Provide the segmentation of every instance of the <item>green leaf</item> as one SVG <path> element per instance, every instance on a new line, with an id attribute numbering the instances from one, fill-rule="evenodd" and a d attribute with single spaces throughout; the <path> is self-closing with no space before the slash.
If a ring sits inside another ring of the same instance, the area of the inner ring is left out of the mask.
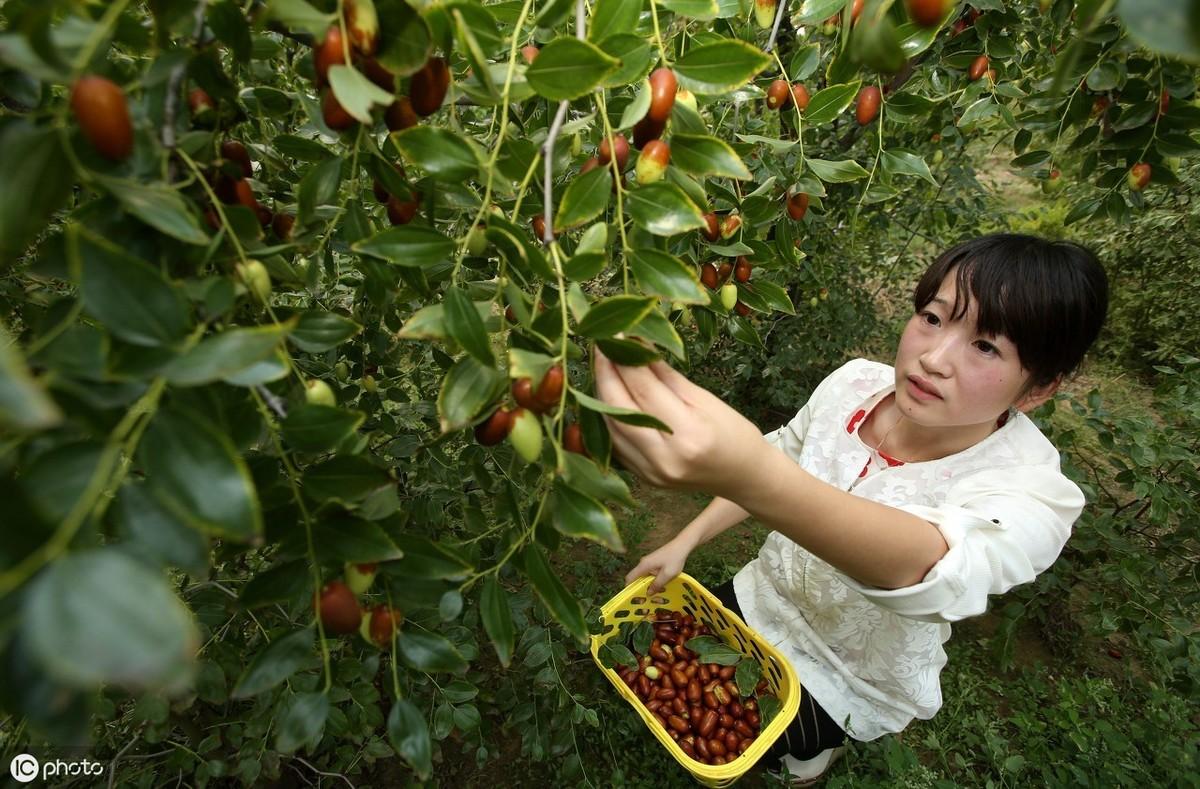
<path id="1" fill-rule="evenodd" d="M 762 300 L 765 308 L 779 311 L 791 315 L 797 314 L 785 288 L 767 280 L 759 280 L 751 282 L 743 283 L 738 285 L 740 296 L 755 296 Z"/>
<path id="2" fill-rule="evenodd" d="M 138 452 L 143 466 L 147 470 L 149 490 L 158 502 L 174 516 L 202 531 L 240 541 L 254 540 L 262 533 L 262 517 L 256 488 L 245 462 L 227 435 L 213 427 L 207 420 L 194 413 L 161 409 L 155 416 L 142 439 Z"/>
<path id="3" fill-rule="evenodd" d="M 643 80 L 634 99 L 624 109 L 617 130 L 630 129 L 647 114 L 652 100 L 652 94 L 648 80 Z"/>
<path id="4" fill-rule="evenodd" d="M 300 312 L 299 321 L 288 337 L 302 350 L 312 353 L 322 352 L 333 348 L 352 337 L 362 330 L 362 326 L 353 320 L 336 313 L 318 309 Z"/>
<path id="5" fill-rule="evenodd" d="M 398 578 L 418 578 L 444 580 L 461 580 L 469 576 L 474 570 L 473 565 L 465 558 L 444 545 L 417 534 L 406 533 L 394 536 L 395 544 L 404 553 L 403 558 L 388 565 L 388 572 Z"/>
<path id="6" fill-rule="evenodd" d="M 482 623 L 496 651 L 499 661 L 503 667 L 507 668 L 511 662 L 514 644 L 514 629 L 507 594 L 494 575 L 490 574 L 485 577 L 481 590 L 479 607 Z"/>
<path id="7" fill-rule="evenodd" d="M 469 426 L 484 407 L 490 404 L 504 387 L 505 383 L 501 374 L 492 367 L 482 364 L 472 356 L 466 356 L 456 362 L 443 379 L 437 402 L 440 427 L 443 434 Z"/>
<path id="8" fill-rule="evenodd" d="M 75 181 L 70 162 L 62 148 L 59 130 L 51 124 L 36 126 L 29 121 L 8 116 L 5 125 L 0 128 L 0 270 L 17 259 L 30 241 L 42 231 L 52 213 L 62 206 L 70 195 Z M 20 37 L 20 33 L 12 32 L 5 37 Z"/>
<path id="9" fill-rule="evenodd" d="M 271 0 L 269 4 L 269 15 L 283 24 L 285 28 L 296 30 L 303 30 L 320 39 L 330 24 L 330 16 L 318 10 L 304 0 Z"/>
<path id="10" fill-rule="evenodd" d="M 612 514 L 599 502 L 585 493 L 578 491 L 559 481 L 554 486 L 552 506 L 552 519 L 554 527 L 560 532 L 569 536 L 586 538 L 599 543 L 617 553 L 624 553 L 625 549 Z"/>
<path id="11" fill-rule="evenodd" d="M 1171 0 L 1118 0 L 1116 10 L 1132 38 L 1151 51 L 1195 63 L 1200 62 L 1200 39 L 1196 34 L 1197 11 L 1194 3 Z"/>
<path id="12" fill-rule="evenodd" d="M 447 262 L 455 250 L 455 241 L 429 227 L 412 225 L 404 225 L 389 228 L 352 245 L 352 250 L 357 253 L 381 259 L 393 264 L 406 267 L 426 268 Z"/>
<path id="13" fill-rule="evenodd" d="M 394 101 L 394 96 L 373 83 L 357 70 L 344 64 L 335 64 L 329 67 L 328 76 L 331 88 L 338 102 L 347 113 L 362 123 L 371 123 L 371 108 L 376 105 L 388 105 Z"/>
<path id="14" fill-rule="evenodd" d="M 616 472 L 602 470 L 593 460 L 569 451 L 565 456 L 564 478 L 572 488 L 598 501 L 616 500 L 631 506 L 635 504 L 623 479 Z"/>
<path id="15" fill-rule="evenodd" d="M 850 40 L 849 51 L 854 61 L 882 73 L 893 74 L 899 71 L 905 63 L 905 57 L 895 25 L 887 15 L 871 11 L 862 14 L 858 22 L 854 24 Z"/>
<path id="16" fill-rule="evenodd" d="M 625 86 L 642 79 L 649 73 L 651 62 L 651 43 L 644 37 L 627 34 L 619 34 L 607 38 L 599 42 L 600 49 L 621 63 L 620 68 L 605 78 L 602 87 L 611 88 Z"/>
<path id="17" fill-rule="evenodd" d="M 475 79 L 491 100 L 499 99 L 500 95 L 493 80 L 487 59 L 471 28 L 467 23 L 461 10 L 454 8 L 450 12 L 455 24 L 454 33 L 458 50 L 464 55 L 470 65 Z"/>
<path id="18" fill-rule="evenodd" d="M 102 187 L 117 199 L 122 208 L 149 226 L 171 237 L 189 244 L 202 245 L 209 243 L 209 237 L 200 227 L 195 215 L 189 209 L 186 201 L 177 190 L 161 184 L 148 184 L 101 176 L 95 176 Z"/>
<path id="19" fill-rule="evenodd" d="M 820 61 L 821 53 L 820 44 L 813 43 L 798 47 L 793 54 L 789 70 L 790 78 L 794 81 L 803 81 L 815 73 Z"/>
<path id="20" fill-rule="evenodd" d="M 743 41 L 727 39 L 691 48 L 673 65 L 680 86 L 699 94 L 719 95 L 732 92 L 751 80 L 771 63 L 771 58 L 754 45 Z"/>
<path id="21" fill-rule="evenodd" d="M 565 587 L 550 567 L 541 548 L 534 543 L 528 543 L 523 550 L 523 569 L 537 595 L 553 616 L 579 644 L 585 643 L 588 637 L 583 611 L 578 601 Z"/>
<path id="22" fill-rule="evenodd" d="M 590 92 L 620 67 L 620 61 L 607 54 L 594 44 L 566 36 L 561 36 L 551 41 L 542 48 L 536 60 L 526 70 L 526 79 L 537 94 L 553 101 L 576 99 Z"/>
<path id="23" fill-rule="evenodd" d="M 681 360 L 686 362 L 687 356 L 682 339 L 669 320 L 657 310 L 653 310 L 645 316 L 632 331 L 633 336 L 644 339 L 664 348 Z"/>
<path id="24" fill-rule="evenodd" d="M 360 455 L 334 458 L 312 466 L 305 470 L 303 477 L 303 490 L 312 498 L 319 501 L 333 501 L 348 503 L 360 501 L 379 488 L 393 483 L 385 470 L 374 465 Z"/>
<path id="25" fill-rule="evenodd" d="M 380 24 L 380 33 L 376 58 L 381 65 L 399 76 L 407 76 L 422 68 L 433 52 L 433 42 L 428 23 L 406 0 L 374 0 Z"/>
<path id="26" fill-rule="evenodd" d="M 595 43 L 617 34 L 633 34 L 645 0 L 598 0 L 593 4 L 591 17 L 589 21 L 588 38 Z"/>
<path id="27" fill-rule="evenodd" d="M 203 575 L 209 571 L 210 546 L 207 538 L 170 513 L 149 494 L 145 485 L 129 483 L 122 487 L 113 505 L 112 515 L 123 544 L 132 555 L 145 558 L 164 567 L 175 567 L 190 574 Z"/>
<path id="28" fill-rule="evenodd" d="M 397 647 L 402 661 L 410 667 L 422 671 L 434 673 L 438 672 L 459 673 L 465 671 L 469 664 L 450 641 L 439 634 L 406 628 L 397 633 Z"/>
<path id="29" fill-rule="evenodd" d="M 329 697 L 322 691 L 294 694 L 282 705 L 282 712 L 278 718 L 278 728 L 275 743 L 275 750 L 284 754 L 290 754 L 305 746 L 311 749 L 320 741 L 330 709 Z"/>
<path id="30" fill-rule="evenodd" d="M 631 269 L 644 292 L 660 296 L 670 301 L 691 304 L 708 305 L 710 300 L 708 294 L 700 284 L 697 275 L 692 268 L 679 259 L 667 253 L 652 249 L 638 249 L 632 251 L 630 258 Z"/>
<path id="31" fill-rule="evenodd" d="M 270 357 L 286 336 L 293 324 L 289 322 L 284 324 L 266 325 L 253 328 L 234 328 L 206 338 L 186 353 L 174 359 L 163 371 L 164 376 L 173 384 L 180 386 L 198 386 L 226 379 Z"/>
<path id="32" fill-rule="evenodd" d="M 59 445 L 38 455 L 22 473 L 23 486 L 31 504 L 47 522 L 58 523 L 66 519 L 73 508 L 89 486 L 100 463 L 103 450 L 98 443 L 79 441 Z"/>
<path id="33" fill-rule="evenodd" d="M 444 319 L 446 328 L 452 338 L 464 349 L 484 365 L 495 366 L 495 360 L 489 335 L 475 305 L 461 288 L 451 285 L 444 293 Z"/>
<path id="34" fill-rule="evenodd" d="M 889 120 L 901 122 L 914 122 L 926 120 L 936 103 L 928 98 L 911 93 L 897 93 L 888 97 L 886 105 Z"/>
<path id="35" fill-rule="evenodd" d="M 414 704 L 406 699 L 400 699 L 394 703 L 389 713 L 387 724 L 387 734 L 389 742 L 398 754 L 408 762 L 421 780 L 428 779 L 432 771 L 432 745 L 426 717 Z"/>
<path id="36" fill-rule="evenodd" d="M 720 665 L 735 665 L 743 658 L 742 654 L 713 636 L 700 636 L 688 640 L 685 644 L 686 648 L 697 653 L 699 661 L 703 663 L 716 663 Z"/>
<path id="37" fill-rule="evenodd" d="M 591 279 L 598 275 L 604 268 L 608 261 L 606 256 L 600 252 L 582 253 L 577 251 L 563 266 L 564 275 L 569 279 L 576 282 L 583 282 Z M 592 227 L 603 227 L 603 225 L 596 225 Z"/>
<path id="38" fill-rule="evenodd" d="M 482 163 L 476 149 L 461 136 L 450 130 L 426 125 L 420 125 L 391 134 L 391 139 L 409 162 L 419 167 L 431 177 L 440 180 L 452 182 L 470 180 L 477 177 Z"/>
<path id="39" fill-rule="evenodd" d="M 671 162 L 686 172 L 698 176 L 711 176 L 748 180 L 753 177 L 741 159 L 729 144 L 712 136 L 684 134 L 677 134 L 671 136 Z"/>
<path id="40" fill-rule="evenodd" d="M 361 425 L 365 419 L 365 414 L 358 411 L 349 411 L 329 406 L 304 404 L 291 409 L 282 425 L 283 436 L 289 445 L 298 450 L 315 452 L 332 450 Z"/>
<path id="41" fill-rule="evenodd" d="M 803 0 L 796 17 L 793 21 L 797 24 L 819 24 L 834 14 L 839 12 L 848 4 L 848 0 Z"/>
<path id="42" fill-rule="evenodd" d="M 201 641 L 190 611 L 175 594 L 162 572 L 152 570 L 114 547 L 69 552 L 52 562 L 35 577 L 23 594 L 20 620 L 24 644 L 45 673 L 62 684 L 93 690 L 103 684 L 181 692 L 190 680 Z"/>
<path id="43" fill-rule="evenodd" d="M 445 321 L 445 310 L 443 304 L 434 304 L 422 308 L 413 314 L 397 333 L 396 337 L 402 339 L 435 340 L 446 340 L 449 336 Z M 479 301 L 473 303 L 480 320 L 486 326 L 493 311 L 493 305 L 491 301 Z"/>
<path id="44" fill-rule="evenodd" d="M 307 224 L 312 221 L 317 207 L 333 203 L 336 199 L 341 177 L 342 159 L 335 157 L 323 161 L 310 169 L 301 180 L 297 190 L 298 218 L 301 224 Z"/>
<path id="45" fill-rule="evenodd" d="M 231 699 L 245 699 L 274 688 L 299 671 L 307 670 L 320 665 L 321 661 L 315 650 L 315 630 L 309 627 L 275 639 L 252 659 L 231 693 Z"/>
<path id="46" fill-rule="evenodd" d="M 1000 108 L 998 104 L 989 96 L 985 96 L 972 104 L 963 112 L 956 125 L 963 129 L 969 129 L 981 121 L 998 113 Z"/>
<path id="47" fill-rule="evenodd" d="M 81 285 L 85 312 L 104 324 L 107 330 L 115 336 L 134 345 L 156 347 L 173 345 L 182 338 L 189 328 L 187 305 L 179 291 L 163 275 L 148 264 L 128 255 L 123 250 L 77 225 L 70 225 L 67 232 L 69 257 L 73 276 Z"/>
<path id="48" fill-rule="evenodd" d="M 242 64 L 250 59 L 252 45 L 250 31 L 245 18 L 238 6 L 233 0 L 224 0 L 208 7 L 208 23 L 217 38 L 228 45 L 235 59 Z"/>
<path id="49" fill-rule="evenodd" d="M 24 432 L 32 432 L 49 428 L 59 423 L 62 418 L 61 411 L 40 385 L 31 375 L 7 332 L 0 325 L 0 426 Z"/>
<path id="50" fill-rule="evenodd" d="M 808 107 L 803 111 L 804 123 L 809 126 L 816 126 L 830 122 L 842 114 L 856 98 L 861 86 L 861 81 L 857 80 L 850 83 L 830 86 L 819 91 L 811 97 Z"/>
<path id="51" fill-rule="evenodd" d="M 606 298 L 593 305 L 584 318 L 577 326 L 577 333 L 589 337 L 609 337 L 626 330 L 637 324 L 655 305 L 655 299 L 630 295 L 619 295 Z"/>
<path id="52" fill-rule="evenodd" d="M 758 683 L 762 677 L 762 669 L 758 662 L 749 658 L 744 658 L 737 663 L 735 674 L 735 681 L 741 696 L 748 697 L 752 695 Z"/>
<path id="53" fill-rule="evenodd" d="M 670 236 L 705 227 L 706 223 L 701 209 L 676 185 L 660 182 L 639 187 L 627 194 L 627 205 L 634 222 L 651 234 L 661 236 Z"/>
<path id="54" fill-rule="evenodd" d="M 842 183 L 851 182 L 868 176 L 869 172 L 854 160 L 846 160 L 830 161 L 806 158 L 805 163 L 819 179 L 828 183 Z"/>
<path id="55" fill-rule="evenodd" d="M 612 193 L 612 176 L 608 166 L 602 166 L 576 177 L 567 188 L 554 218 L 555 231 L 560 232 L 583 225 L 603 213 L 607 207 Z"/>
<path id="56" fill-rule="evenodd" d="M 313 539 L 320 560 L 341 563 L 349 562 L 356 563 L 391 562 L 402 559 L 406 554 L 379 524 L 359 519 L 340 518 L 336 520 L 324 519 L 314 526 Z"/>
<path id="57" fill-rule="evenodd" d="M 881 158 L 881 164 L 885 173 L 892 175 L 908 175 L 923 179 L 936 186 L 937 182 L 933 177 L 926 162 L 918 155 L 909 151 L 897 149 L 883 151 Z"/>
<path id="58" fill-rule="evenodd" d="M 656 350 L 631 339 L 608 338 L 596 340 L 596 344 L 600 351 L 616 364 L 633 367 L 650 365 L 661 358 Z"/>
<path id="59" fill-rule="evenodd" d="M 572 388 L 572 393 L 579 405 L 584 408 L 611 416 L 618 421 L 642 427 L 652 427 L 668 433 L 673 432 L 667 425 L 651 415 L 641 412 L 610 405 L 605 402 L 591 397 Z"/>
<path id="60" fill-rule="evenodd" d="M 709 21 L 717 17 L 719 9 L 716 0 L 659 0 L 659 4 L 678 15 L 702 21 Z"/>

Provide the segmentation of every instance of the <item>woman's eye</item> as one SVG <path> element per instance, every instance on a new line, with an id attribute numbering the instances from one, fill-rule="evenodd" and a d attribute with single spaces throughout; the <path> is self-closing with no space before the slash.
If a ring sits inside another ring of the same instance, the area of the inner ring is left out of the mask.
<path id="1" fill-rule="evenodd" d="M 933 322 L 935 326 L 939 319 L 937 316 L 931 312 L 925 311 L 920 314 L 927 324 Z"/>
<path id="2" fill-rule="evenodd" d="M 994 353 L 998 352 L 995 346 L 987 342 L 983 341 L 979 341 L 978 346 L 986 352 L 990 353 Z"/>

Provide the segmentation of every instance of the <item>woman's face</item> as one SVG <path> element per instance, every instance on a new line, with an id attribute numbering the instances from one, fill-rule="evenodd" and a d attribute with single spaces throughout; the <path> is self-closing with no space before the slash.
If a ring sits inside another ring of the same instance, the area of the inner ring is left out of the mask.
<path id="1" fill-rule="evenodd" d="M 909 320 L 901 337 L 896 358 L 896 404 L 909 419 L 928 428 L 992 424 L 1010 405 L 1015 405 L 1022 411 L 1030 411 L 1054 393 L 1055 386 L 1033 392 L 1018 403 L 1019 396 L 1031 375 L 1021 366 L 1016 347 L 1006 336 L 983 336 L 976 331 L 977 306 L 972 300 L 965 314 L 957 320 L 951 320 L 955 305 L 955 272 L 953 268 L 944 279 L 935 298 Z"/>

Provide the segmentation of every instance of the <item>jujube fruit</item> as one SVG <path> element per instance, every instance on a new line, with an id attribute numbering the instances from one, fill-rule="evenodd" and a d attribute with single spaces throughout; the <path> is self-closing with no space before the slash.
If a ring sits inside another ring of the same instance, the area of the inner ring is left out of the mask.
<path id="1" fill-rule="evenodd" d="M 1166 114 L 1170 101 L 1170 95 L 1165 89 L 1160 92 L 1159 113 L 1160 116 Z"/>
<path id="2" fill-rule="evenodd" d="M 511 424 L 511 412 L 505 408 L 500 407 L 485 420 L 475 427 L 474 434 L 477 442 L 484 446 L 493 446 L 500 443 L 508 434 Z"/>
<path id="3" fill-rule="evenodd" d="M 1127 184 L 1132 191 L 1142 191 L 1150 182 L 1152 173 L 1150 164 L 1143 162 L 1139 162 L 1132 166 L 1127 175 Z"/>
<path id="4" fill-rule="evenodd" d="M 193 117 L 206 117 L 214 113 L 216 108 L 215 103 L 209 94 L 202 88 L 196 87 L 189 90 L 188 99 L 189 110 Z"/>
<path id="5" fill-rule="evenodd" d="M 379 179 L 373 179 L 372 192 L 374 197 L 379 203 L 384 204 L 388 201 L 390 194 Z"/>
<path id="6" fill-rule="evenodd" d="M 236 202 L 244 206 L 257 214 L 259 206 L 250 183 L 245 179 L 237 179 L 234 183 L 234 190 L 236 198 Z"/>
<path id="7" fill-rule="evenodd" d="M 736 285 L 729 283 L 722 286 L 720 290 L 720 298 L 722 306 L 728 311 L 733 309 L 738 300 L 738 290 Z"/>
<path id="8" fill-rule="evenodd" d="M 317 46 L 314 53 L 314 69 L 317 79 L 317 87 L 328 85 L 328 73 L 331 66 L 346 64 L 346 55 L 340 26 L 335 24 L 330 27 L 321 41 Z"/>
<path id="9" fill-rule="evenodd" d="M 336 406 L 336 399 L 331 387 L 325 381 L 318 379 L 309 379 L 305 381 L 305 400 L 309 405 Z"/>
<path id="10" fill-rule="evenodd" d="M 416 200 L 404 200 L 392 194 L 388 199 L 386 209 L 389 220 L 392 225 L 405 225 L 412 221 L 416 214 L 419 208 L 419 202 Z"/>
<path id="11" fill-rule="evenodd" d="M 936 27 L 946 15 L 954 4 L 954 0 L 905 0 L 905 6 L 909 16 L 916 25 L 926 28 Z"/>
<path id="12" fill-rule="evenodd" d="M 611 148 L 607 137 L 601 140 L 598 150 L 598 159 L 601 164 L 608 164 L 611 160 L 614 150 L 616 157 L 618 170 L 623 171 L 627 165 L 630 149 L 629 144 L 623 134 L 613 135 Z"/>
<path id="13" fill-rule="evenodd" d="M 732 213 L 725 216 L 721 223 L 720 234 L 723 239 L 728 239 L 735 235 L 741 227 L 742 222 L 740 214 Z"/>
<path id="14" fill-rule="evenodd" d="M 565 426 L 563 434 L 563 446 L 567 451 L 586 456 L 588 453 L 583 442 L 582 431 L 578 423 L 571 423 Z"/>
<path id="15" fill-rule="evenodd" d="M 377 573 L 377 563 L 359 563 L 347 562 L 344 567 L 343 575 L 348 586 L 356 595 L 361 595 L 366 593 L 372 585 Z"/>
<path id="16" fill-rule="evenodd" d="M 638 183 L 645 184 L 656 182 L 664 177 L 670 157 L 670 149 L 666 142 L 659 140 L 651 140 L 646 144 L 638 158 L 635 168 L 635 172 Z"/>
<path id="17" fill-rule="evenodd" d="M 314 594 L 314 607 L 326 633 L 338 635 L 351 633 L 358 629 L 362 619 L 362 612 L 356 597 L 351 589 L 341 581 L 330 581 L 318 593 Z"/>
<path id="18" fill-rule="evenodd" d="M 386 110 L 384 118 L 386 127 L 391 131 L 398 131 L 415 126 L 419 123 L 419 119 L 408 96 L 400 96 Z"/>
<path id="19" fill-rule="evenodd" d="M 719 219 L 716 213 L 711 211 L 704 214 L 705 227 L 700 230 L 707 241 L 714 242 L 720 239 L 720 224 Z"/>
<path id="20" fill-rule="evenodd" d="M 878 113 L 881 101 L 880 89 L 876 86 L 866 86 L 860 91 L 856 104 L 856 120 L 861 127 L 873 122 Z"/>
<path id="21" fill-rule="evenodd" d="M 789 103 L 791 99 L 791 92 L 790 87 L 787 81 L 782 79 L 776 79 L 770 85 L 767 91 L 766 98 L 767 107 L 770 109 L 784 109 Z"/>
<path id="22" fill-rule="evenodd" d="M 356 119 L 348 113 L 336 98 L 332 89 L 326 89 L 322 96 L 322 116 L 325 123 L 330 129 L 341 131 L 349 128 L 355 125 Z"/>
<path id="23" fill-rule="evenodd" d="M 676 94 L 676 103 L 687 107 L 695 113 L 699 113 L 698 105 L 696 97 L 691 91 L 684 89 L 679 89 Z"/>
<path id="24" fill-rule="evenodd" d="M 532 381 L 529 377 L 522 377 L 513 381 L 510 390 L 512 396 L 515 402 L 520 406 L 530 410 L 537 411 L 541 411 L 541 404 L 536 397 Z"/>
<path id="25" fill-rule="evenodd" d="M 412 75 L 410 82 L 410 97 L 413 108 L 418 115 L 425 117 L 434 113 L 442 106 L 448 90 L 450 79 L 449 70 L 445 60 L 440 57 L 431 57 L 422 68 Z"/>
<path id="26" fill-rule="evenodd" d="M 290 240 L 295 222 L 295 217 L 289 214 L 279 213 L 274 216 L 272 223 L 272 228 L 278 238 L 285 241 Z"/>
<path id="27" fill-rule="evenodd" d="M 521 52 L 522 56 L 526 63 L 532 65 L 540 52 L 539 47 L 531 44 L 521 48 Z"/>
<path id="28" fill-rule="evenodd" d="M 715 290 L 718 285 L 718 277 L 716 268 L 710 263 L 703 265 L 701 269 L 700 280 L 704 286 L 711 290 Z"/>
<path id="29" fill-rule="evenodd" d="M 554 365 L 547 370 L 538 386 L 535 396 L 538 402 L 547 410 L 551 410 L 559 404 L 565 382 L 565 374 L 561 365 Z"/>
<path id="30" fill-rule="evenodd" d="M 531 225 L 536 238 L 540 241 L 545 239 L 546 226 L 544 216 L 541 214 L 536 214 L 531 220 Z"/>
<path id="31" fill-rule="evenodd" d="M 272 290 L 272 285 L 270 277 L 265 267 L 260 261 L 251 260 L 244 263 L 239 263 L 236 268 L 237 273 L 250 294 L 261 303 L 266 303 L 270 298 Z"/>
<path id="32" fill-rule="evenodd" d="M 650 141 L 659 138 L 665 129 L 666 121 L 659 121 L 652 118 L 647 115 L 635 124 L 633 131 L 633 143 L 634 147 L 640 150 Z"/>
<path id="33" fill-rule="evenodd" d="M 810 99 L 810 95 L 806 86 L 798 82 L 791 86 L 792 99 L 802 113 L 808 106 Z"/>
<path id="34" fill-rule="evenodd" d="M 399 609 L 380 604 L 371 611 L 369 630 L 371 642 L 382 649 L 388 647 L 392 642 L 394 634 L 399 631 L 405 619 L 403 612 Z"/>
<path id="35" fill-rule="evenodd" d="M 395 84 L 394 75 L 374 57 L 368 57 L 363 60 L 361 65 L 364 72 L 367 77 L 373 84 L 390 93 L 395 90 Z"/>
<path id="36" fill-rule="evenodd" d="M 674 72 L 668 67 L 659 67 L 652 72 L 649 78 L 651 90 L 651 103 L 646 117 L 660 123 L 665 123 L 669 117 L 675 101 L 677 90 L 677 82 Z"/>
<path id="37" fill-rule="evenodd" d="M 99 154 L 112 161 L 123 161 L 133 152 L 133 130 L 125 94 L 117 84 L 103 77 L 91 75 L 79 78 L 72 87 L 71 108 L 83 134 Z"/>
<path id="38" fill-rule="evenodd" d="M 755 0 L 754 5 L 754 14 L 756 22 L 759 28 L 764 29 L 768 29 L 772 27 L 777 10 L 778 4 L 778 0 Z"/>
<path id="39" fill-rule="evenodd" d="M 989 61 L 987 55 L 979 55 L 971 64 L 969 68 L 968 74 L 970 81 L 975 81 L 982 77 L 988 70 Z"/>
<path id="40" fill-rule="evenodd" d="M 749 281 L 752 271 L 752 267 L 748 260 L 744 257 L 738 257 L 734 271 L 734 277 L 737 282 L 742 283 Z"/>
<path id="41" fill-rule="evenodd" d="M 252 164 L 247 150 L 244 145 L 240 142 L 232 140 L 226 140 L 221 145 L 221 155 L 223 159 L 236 163 L 239 167 L 243 177 L 248 178 L 252 177 L 253 173 Z"/>
<path id="42" fill-rule="evenodd" d="M 802 192 L 797 192 L 788 197 L 787 202 L 787 211 L 790 218 L 795 221 L 801 221 L 804 217 L 808 208 L 809 202 L 809 194 Z"/>
<path id="43" fill-rule="evenodd" d="M 519 456 L 527 463 L 532 463 L 540 457 L 543 443 L 543 432 L 537 416 L 532 412 L 524 408 L 516 408 L 512 416 L 512 425 L 507 438 Z"/>
<path id="44" fill-rule="evenodd" d="M 1042 181 L 1041 188 L 1044 194 L 1051 195 L 1055 194 L 1061 191 L 1065 184 L 1058 169 L 1052 169 L 1047 178 Z"/>
<path id="45" fill-rule="evenodd" d="M 589 157 L 580 168 L 579 174 L 581 175 L 601 167 L 601 160 L 597 157 Z"/>
<path id="46" fill-rule="evenodd" d="M 352 44 L 356 51 L 363 55 L 369 56 L 374 54 L 376 50 L 379 28 L 379 20 L 373 0 L 344 0 L 343 4 L 346 26 Z"/>

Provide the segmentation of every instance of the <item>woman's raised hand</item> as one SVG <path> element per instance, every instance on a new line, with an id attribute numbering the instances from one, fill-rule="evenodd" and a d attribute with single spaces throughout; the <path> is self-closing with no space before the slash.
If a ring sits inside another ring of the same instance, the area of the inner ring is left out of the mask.
<path id="1" fill-rule="evenodd" d="M 662 361 L 638 367 L 616 365 L 596 348 L 594 352 L 594 371 L 597 397 L 609 404 L 650 414 L 666 424 L 673 431 L 669 433 L 653 428 L 635 426 L 606 417 L 614 451 L 626 467 L 656 486 L 700 491 L 735 500 L 740 481 L 755 468 L 761 453 L 771 448 L 755 425 L 711 393 L 696 385 Z"/>

